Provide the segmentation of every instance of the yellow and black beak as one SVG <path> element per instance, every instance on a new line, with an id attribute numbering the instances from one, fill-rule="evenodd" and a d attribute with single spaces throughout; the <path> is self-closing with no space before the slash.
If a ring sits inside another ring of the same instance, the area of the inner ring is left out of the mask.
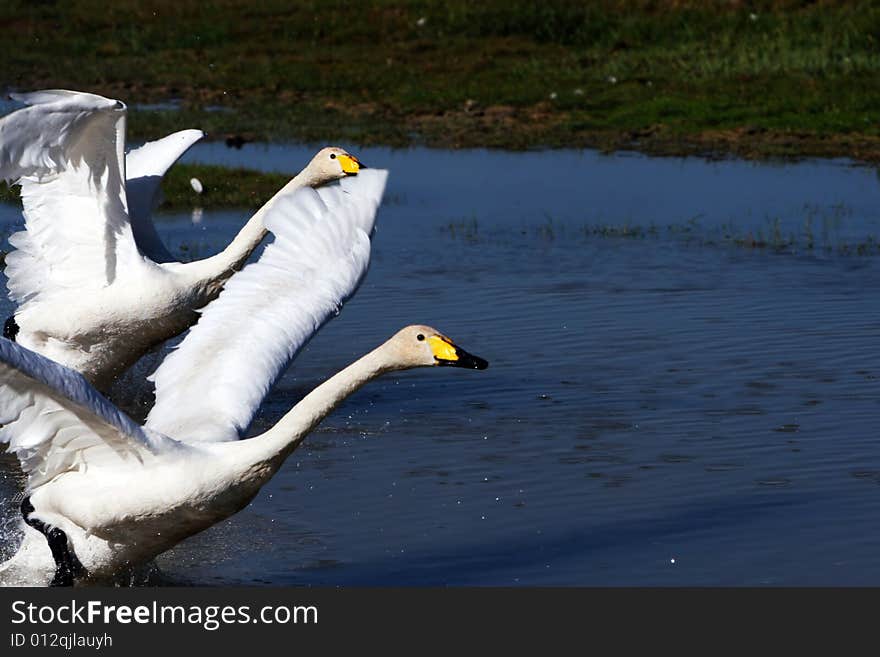
<path id="1" fill-rule="evenodd" d="M 357 157 L 347 154 L 339 154 L 337 158 L 344 173 L 351 175 L 357 175 L 360 169 L 367 168 L 365 165 L 361 164 Z"/>
<path id="2" fill-rule="evenodd" d="M 488 361 L 470 354 L 458 347 L 449 339 L 444 336 L 435 335 L 428 338 L 429 345 L 434 355 L 435 364 L 441 366 L 448 366 L 482 370 L 488 368 Z"/>

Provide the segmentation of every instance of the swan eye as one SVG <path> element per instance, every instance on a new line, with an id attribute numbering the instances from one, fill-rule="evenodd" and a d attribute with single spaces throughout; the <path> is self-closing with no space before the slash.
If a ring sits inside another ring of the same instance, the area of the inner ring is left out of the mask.
<path id="1" fill-rule="evenodd" d="M 335 153 L 331 153 L 330 155 L 330 159 L 336 159 L 336 155 Z"/>
<path id="2" fill-rule="evenodd" d="M 418 334 L 417 336 L 417 340 L 422 341 L 424 341 L 425 337 L 423 334 Z"/>

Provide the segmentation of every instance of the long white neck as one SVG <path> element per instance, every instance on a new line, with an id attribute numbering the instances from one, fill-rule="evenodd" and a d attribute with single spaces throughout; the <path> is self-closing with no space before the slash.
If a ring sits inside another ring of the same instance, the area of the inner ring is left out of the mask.
<path id="1" fill-rule="evenodd" d="M 250 218 L 228 246 L 221 252 L 205 259 L 185 264 L 183 270 L 197 282 L 210 288 L 218 293 L 223 284 L 237 271 L 241 269 L 247 259 L 265 237 L 267 233 L 263 219 L 265 215 L 277 200 L 284 195 L 306 186 L 317 186 L 326 181 L 319 179 L 308 167 L 293 178 Z"/>
<path id="2" fill-rule="evenodd" d="M 386 354 L 387 346 L 381 345 L 318 386 L 287 413 L 271 429 L 260 435 L 246 440 L 231 444 L 236 450 L 236 461 L 268 465 L 273 474 L 287 457 L 318 424 L 346 398 L 372 379 L 397 368 Z"/>

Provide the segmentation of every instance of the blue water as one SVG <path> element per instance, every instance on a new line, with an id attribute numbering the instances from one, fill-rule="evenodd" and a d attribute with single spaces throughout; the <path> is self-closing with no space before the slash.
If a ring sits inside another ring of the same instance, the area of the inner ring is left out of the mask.
<path id="1" fill-rule="evenodd" d="M 880 249 L 880 184 L 874 171 L 837 161 L 771 165 L 572 152 L 515 153 L 351 148 L 370 164 L 392 170 L 374 241 L 372 267 L 359 292 L 303 352 L 264 404 L 254 432 L 267 428 L 313 386 L 409 323 L 430 323 L 491 364 L 487 371 L 421 370 L 388 376 L 364 388 L 330 416 L 243 512 L 159 558 L 163 581 L 179 584 L 410 585 L 880 585 L 880 448 L 876 428 L 880 410 Z M 183 257 L 208 255 L 226 245 L 248 210 L 162 215 L 159 230 Z M 187 156 L 192 160 L 295 172 L 315 148 L 247 145 L 241 151 L 206 143 Z M 14 462 L 4 459 L 0 491 L 15 492 Z M 15 208 L 1 208 L 0 227 L 18 221 Z M 785 246 L 755 248 L 754 241 L 771 240 L 776 230 Z"/>

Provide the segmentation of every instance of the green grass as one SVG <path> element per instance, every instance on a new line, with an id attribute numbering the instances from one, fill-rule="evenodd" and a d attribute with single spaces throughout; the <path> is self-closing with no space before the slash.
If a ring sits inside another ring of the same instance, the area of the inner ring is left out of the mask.
<path id="1" fill-rule="evenodd" d="M 187 209 L 197 206 L 205 209 L 227 207 L 244 207 L 256 209 L 264 204 L 296 174 L 287 175 L 274 173 L 266 173 L 243 169 L 231 169 L 218 166 L 178 164 L 169 170 L 162 183 L 164 200 L 161 209 L 174 210 Z M 204 191 L 201 195 L 194 192 L 189 182 L 194 176 L 203 183 Z"/>
<path id="2" fill-rule="evenodd" d="M 259 3 L 181 0 L 174 2 L 10 1 L 0 4 L 4 41 L 0 54 L 0 88 L 66 87 L 90 90 L 123 99 L 131 105 L 180 99 L 181 112 L 131 112 L 130 131 L 139 139 L 188 126 L 202 127 L 212 136 L 309 141 L 521 148 L 544 146 L 591 146 L 675 153 L 718 151 L 753 156 L 815 154 L 877 159 L 880 148 L 880 8 L 874 2 L 711 2 L 623 0 L 529 2 L 516 0 L 426 2 L 421 0 L 365 2 L 265 0 Z M 205 111 L 217 105 L 233 111 Z"/>

